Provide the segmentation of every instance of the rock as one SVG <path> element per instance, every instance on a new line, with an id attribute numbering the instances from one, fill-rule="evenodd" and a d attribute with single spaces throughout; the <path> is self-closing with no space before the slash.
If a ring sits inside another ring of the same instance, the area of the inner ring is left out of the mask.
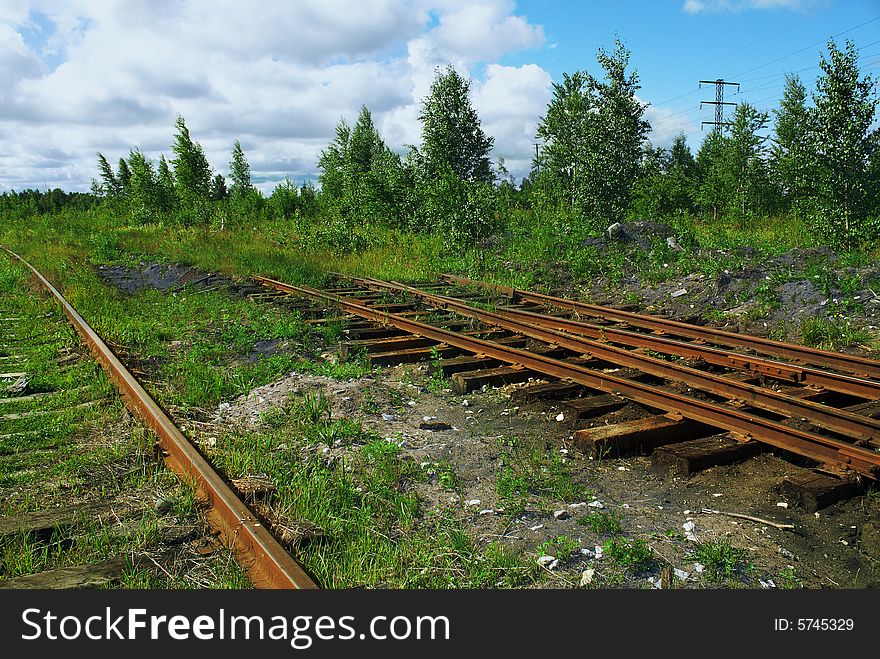
<path id="1" fill-rule="evenodd" d="M 675 298 L 677 298 L 687 294 L 688 290 L 684 288 L 680 288 L 670 293 L 670 297 Z"/>
<path id="2" fill-rule="evenodd" d="M 632 237 L 626 230 L 621 223 L 615 222 L 606 229 L 606 234 L 610 240 L 625 243 L 632 241 Z"/>
<path id="3" fill-rule="evenodd" d="M 670 236 L 666 238 L 666 242 L 669 248 L 675 251 L 685 251 L 676 240 L 674 236 Z"/>
<path id="4" fill-rule="evenodd" d="M 419 424 L 419 428 L 423 430 L 439 431 L 452 429 L 451 425 L 445 422 L 437 421 L 423 421 Z"/>
<path id="5" fill-rule="evenodd" d="M 556 414 L 555 420 L 559 422 L 564 421 L 565 417 L 564 413 L 562 413 L 560 412 L 557 416 Z"/>
<path id="6" fill-rule="evenodd" d="M 597 499 L 587 504 L 589 507 L 598 509 L 602 509 L 605 507 L 603 503 Z"/>
<path id="7" fill-rule="evenodd" d="M 556 510 L 553 514 L 554 518 L 560 520 L 564 520 L 569 518 L 570 514 L 565 510 Z"/>
<path id="8" fill-rule="evenodd" d="M 595 570 L 591 568 L 583 571 L 581 577 L 579 584 L 581 587 L 585 587 L 591 583 L 593 579 L 595 574 Z"/>
<path id="9" fill-rule="evenodd" d="M 386 413 L 382 413 L 382 419 L 385 421 L 390 422 L 395 420 L 395 415 Z"/>

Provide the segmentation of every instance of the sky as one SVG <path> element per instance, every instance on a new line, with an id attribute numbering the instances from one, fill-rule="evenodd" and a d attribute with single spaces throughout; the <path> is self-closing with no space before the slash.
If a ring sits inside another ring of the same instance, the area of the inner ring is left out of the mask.
<path id="1" fill-rule="evenodd" d="M 713 120 L 713 108 L 699 102 L 715 99 L 715 87 L 698 81 L 722 79 L 741 85 L 725 87 L 725 102 L 746 101 L 770 113 L 779 103 L 786 73 L 797 72 L 811 93 L 828 39 L 855 41 L 863 72 L 880 79 L 880 0 L 371 0 L 264 0 L 260 1 L 198 0 L 0 0 L 0 192 L 31 188 L 87 191 L 97 174 L 96 153 L 101 151 L 113 164 L 135 146 L 151 158 L 170 157 L 176 116 L 183 115 L 193 138 L 201 143 L 214 170 L 227 175 L 233 142 L 240 139 L 255 182 L 266 194 L 287 175 L 299 182 L 315 179 L 318 155 L 332 139 L 341 118 L 353 124 L 362 105 L 366 105 L 388 146 L 401 153 L 420 140 L 419 109 L 438 68 L 450 64 L 471 79 L 471 98 L 487 134 L 494 137 L 493 161 L 501 158 L 517 180 L 528 173 L 535 146 L 535 130 L 562 75 L 581 69 L 600 76 L 595 54 L 619 38 L 631 52 L 630 66 L 638 72 L 653 144 L 666 147 L 682 131 L 695 151 L 710 128 L 700 122 Z"/>

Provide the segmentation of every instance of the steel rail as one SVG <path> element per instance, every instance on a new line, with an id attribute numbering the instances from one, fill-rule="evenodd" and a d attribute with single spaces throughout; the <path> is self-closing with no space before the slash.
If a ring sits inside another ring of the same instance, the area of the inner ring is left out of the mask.
<path id="1" fill-rule="evenodd" d="M 880 361 L 838 352 L 820 350 L 809 347 L 735 333 L 708 327 L 698 327 L 678 321 L 639 314 L 494 284 L 446 274 L 440 277 L 454 284 L 480 287 L 509 297 L 533 302 L 591 316 L 642 328 L 734 347 L 748 348 L 760 354 L 776 355 L 810 364 L 834 368 L 861 376 L 880 378 Z"/>
<path id="2" fill-rule="evenodd" d="M 479 339 L 467 337 L 392 313 L 377 311 L 354 301 L 306 286 L 295 286 L 265 277 L 254 276 L 254 280 L 268 287 L 330 303 L 352 314 L 475 353 L 485 355 L 507 363 L 618 395 L 719 428 L 724 429 L 841 469 L 850 469 L 872 479 L 877 479 L 880 472 L 880 453 L 789 426 L 744 412 L 673 392 L 661 391 L 649 385 L 620 378 L 559 360 Z"/>
<path id="3" fill-rule="evenodd" d="M 689 386 L 763 409 L 795 417 L 804 417 L 815 425 L 847 436 L 858 442 L 875 444 L 880 437 L 880 420 L 871 418 L 799 398 L 769 389 L 738 381 L 659 359 L 538 325 L 509 319 L 496 313 L 482 310 L 450 297 L 423 292 L 406 285 L 367 278 L 352 279 L 369 287 L 402 292 L 427 302 L 433 306 L 452 310 L 461 315 L 535 339 L 623 366 L 635 368 L 643 372 L 670 380 L 681 382 Z"/>
<path id="4" fill-rule="evenodd" d="M 206 517 L 213 528 L 219 531 L 224 542 L 234 553 L 239 564 L 247 573 L 253 585 L 259 588 L 317 588 L 316 583 L 260 522 L 256 516 L 236 495 L 230 487 L 186 438 L 162 409 L 114 354 L 106 344 L 52 284 L 26 260 L 4 247 L 5 251 L 25 265 L 58 302 L 71 323 L 89 346 L 94 356 L 117 387 L 131 412 L 156 433 L 168 467 L 183 480 L 194 484 L 200 500 L 207 504 Z"/>

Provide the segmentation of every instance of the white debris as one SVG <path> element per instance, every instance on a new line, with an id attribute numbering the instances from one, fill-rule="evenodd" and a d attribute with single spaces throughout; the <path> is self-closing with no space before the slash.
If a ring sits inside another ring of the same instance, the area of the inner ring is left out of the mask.
<path id="1" fill-rule="evenodd" d="M 422 419 L 424 422 L 428 422 L 434 420 L 438 419 L 437 418 L 436 416 L 423 416 Z"/>
<path id="2" fill-rule="evenodd" d="M 683 513 L 685 515 L 690 515 L 692 511 L 688 510 L 684 510 Z"/>
<path id="3" fill-rule="evenodd" d="M 469 400 L 466 399 L 462 401 L 462 406 L 466 407 L 470 406 L 470 404 Z"/>
<path id="4" fill-rule="evenodd" d="M 721 493 L 713 493 L 712 496 L 717 498 L 723 496 L 723 494 Z"/>
<path id="5" fill-rule="evenodd" d="M 647 581 L 656 589 L 662 589 L 662 577 L 658 576 L 647 577 Z"/>
<path id="6" fill-rule="evenodd" d="M 589 507 L 598 509 L 602 509 L 605 507 L 603 503 L 599 500 L 597 499 L 587 504 Z"/>
<path id="7" fill-rule="evenodd" d="M 698 541 L 694 533 L 695 527 L 695 523 L 692 521 L 686 521 L 682 526 L 685 532 L 685 538 L 690 541 Z"/>
<path id="8" fill-rule="evenodd" d="M 553 517 L 559 520 L 564 520 L 570 517 L 570 513 L 562 508 L 561 510 L 557 510 L 553 512 Z"/>
<path id="9" fill-rule="evenodd" d="M 538 524 L 531 527 L 530 528 L 531 531 L 536 531 L 544 527 L 544 525 L 542 524 Z"/>
<path id="10" fill-rule="evenodd" d="M 555 418 L 558 422 L 564 421 L 565 417 L 564 413 L 560 412 Z"/>
<path id="11" fill-rule="evenodd" d="M 777 502 L 776 506 L 782 508 L 788 508 L 788 503 L 786 502 Z"/>
<path id="12" fill-rule="evenodd" d="M 453 504 L 457 503 L 460 501 L 460 497 L 457 495 L 453 495 L 449 497 L 449 502 Z"/>
<path id="13" fill-rule="evenodd" d="M 595 570 L 591 568 L 583 571 L 582 574 L 579 585 L 582 587 L 589 585 L 592 581 L 595 574 Z"/>
<path id="14" fill-rule="evenodd" d="M 762 588 L 767 589 L 777 588 L 773 580 L 768 578 L 765 582 L 765 580 L 759 579 L 759 582 Z"/>
<path id="15" fill-rule="evenodd" d="M 601 559 L 603 554 L 603 550 L 601 546 L 600 545 L 596 545 L 594 549 L 595 557 L 597 559 Z"/>
<path id="16" fill-rule="evenodd" d="M 417 402 L 413 400 L 409 400 L 411 401 L 408 401 L 407 405 L 412 406 L 416 406 Z"/>
<path id="17" fill-rule="evenodd" d="M 548 555 L 544 555 L 539 557 L 537 561 L 539 565 L 548 569 L 549 570 L 554 570 L 558 565 L 559 561 L 556 557 Z"/>
<path id="18" fill-rule="evenodd" d="M 577 509 L 583 507 L 587 505 L 586 502 L 581 502 L 577 503 L 569 504 L 568 508 Z"/>
<path id="19" fill-rule="evenodd" d="M 619 466 L 618 469 L 620 471 L 629 471 L 629 468 L 623 466 Z"/>
<path id="20" fill-rule="evenodd" d="M 387 413 L 382 413 L 382 416 L 381 414 L 383 420 L 388 422 L 396 420 L 395 419 L 395 415 Z"/>
<path id="21" fill-rule="evenodd" d="M 690 573 L 680 569 L 676 568 L 675 567 L 674 572 L 675 577 L 683 581 L 687 581 L 690 577 Z"/>
<path id="22" fill-rule="evenodd" d="M 351 397 L 347 396 L 341 398 L 341 401 L 346 402 L 351 400 Z"/>
<path id="23" fill-rule="evenodd" d="M 704 571 L 705 567 L 703 564 L 699 563 L 694 563 L 694 568 L 695 572 L 700 573 Z"/>
<path id="24" fill-rule="evenodd" d="M 484 509 L 479 511 L 479 515 L 483 516 L 484 515 L 494 514 L 496 510 L 492 509 Z"/>
<path id="25" fill-rule="evenodd" d="M 680 297 L 687 294 L 687 289 L 683 288 L 681 288 L 674 291 L 669 295 L 673 298 L 675 298 Z"/>
<path id="26" fill-rule="evenodd" d="M 581 548 L 580 551 L 581 554 L 590 558 L 595 557 L 595 554 L 594 550 L 587 548 Z"/>
<path id="27" fill-rule="evenodd" d="M 787 549 L 782 547 L 779 548 L 779 553 L 785 557 L 791 560 L 796 560 L 796 557 L 794 553 Z"/>
<path id="28" fill-rule="evenodd" d="M 475 506 L 480 504 L 482 500 L 478 499 L 471 499 L 466 501 L 466 505 L 471 506 Z"/>

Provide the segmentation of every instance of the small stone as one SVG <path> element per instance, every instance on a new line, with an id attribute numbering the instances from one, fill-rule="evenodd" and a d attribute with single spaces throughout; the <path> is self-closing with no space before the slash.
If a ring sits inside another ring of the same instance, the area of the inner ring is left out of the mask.
<path id="1" fill-rule="evenodd" d="M 462 406 L 467 407 L 471 406 L 469 400 L 466 399 L 462 401 Z"/>
<path id="2" fill-rule="evenodd" d="M 467 501 L 466 500 L 466 505 L 471 506 L 475 506 L 480 504 L 482 500 L 478 499 L 471 499 Z"/>
<path id="3" fill-rule="evenodd" d="M 683 251 L 683 249 L 672 235 L 666 238 L 666 242 L 669 248 L 675 251 Z"/>
<path id="4" fill-rule="evenodd" d="M 570 514 L 565 510 L 557 510 L 553 512 L 553 517 L 559 520 L 564 520 L 569 518 Z"/>
<path id="5" fill-rule="evenodd" d="M 585 587 L 591 583 L 593 579 L 595 574 L 595 570 L 591 568 L 583 571 L 579 584 L 581 587 Z"/>
<path id="6" fill-rule="evenodd" d="M 788 503 L 786 502 L 777 502 L 776 506 L 782 508 L 788 508 Z"/>
<path id="7" fill-rule="evenodd" d="M 387 422 L 390 422 L 395 420 L 395 415 L 387 413 L 382 413 L 382 419 Z"/>
<path id="8" fill-rule="evenodd" d="M 595 557 L 595 554 L 594 550 L 587 548 L 581 548 L 580 551 L 581 554 L 588 557 Z"/>
<path id="9" fill-rule="evenodd" d="M 568 508 L 577 509 L 583 507 L 587 505 L 585 502 L 581 502 L 577 503 L 569 504 Z"/>
<path id="10" fill-rule="evenodd" d="M 687 294 L 688 290 L 684 288 L 680 288 L 672 292 L 670 295 L 673 298 L 677 298 Z"/>
<path id="11" fill-rule="evenodd" d="M 773 580 L 768 578 L 765 582 L 765 580 L 759 579 L 759 582 L 762 588 L 767 589 L 777 588 Z"/>
<path id="12" fill-rule="evenodd" d="M 605 507 L 603 503 L 597 499 L 587 504 L 589 507 L 598 509 L 602 509 Z"/>
<path id="13" fill-rule="evenodd" d="M 555 420 L 559 422 L 564 421 L 565 417 L 564 413 L 560 412 L 555 418 Z"/>
<path id="14" fill-rule="evenodd" d="M 594 553 L 597 560 L 602 558 L 603 553 L 603 549 L 600 545 L 596 545 L 594 549 Z"/>
<path id="15" fill-rule="evenodd" d="M 531 527 L 530 528 L 531 531 L 537 531 L 545 526 L 542 524 L 538 524 Z"/>
<path id="16" fill-rule="evenodd" d="M 675 577 L 683 581 L 688 580 L 691 574 L 681 569 L 675 568 L 674 573 Z"/>
<path id="17" fill-rule="evenodd" d="M 704 571 L 705 567 L 703 564 L 699 563 L 694 563 L 694 568 L 695 572 L 700 573 Z"/>
<path id="18" fill-rule="evenodd" d="M 407 405 L 411 406 L 415 406 L 417 404 L 416 401 L 412 400 L 408 401 Z"/>
<path id="19" fill-rule="evenodd" d="M 482 516 L 492 514 L 496 513 L 494 509 L 484 509 L 479 511 L 479 515 Z"/>

